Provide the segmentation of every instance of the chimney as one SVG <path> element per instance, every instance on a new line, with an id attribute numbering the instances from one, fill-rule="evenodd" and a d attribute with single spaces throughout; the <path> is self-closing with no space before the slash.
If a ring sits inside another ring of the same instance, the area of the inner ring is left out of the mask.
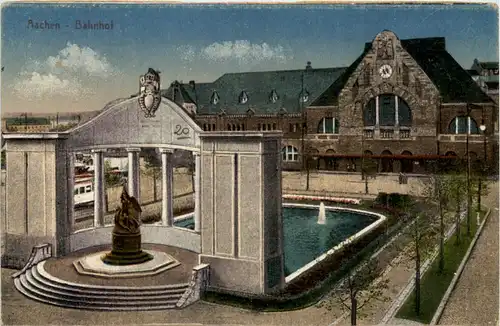
<path id="1" fill-rule="evenodd" d="M 309 61 L 307 61 L 306 70 L 308 70 L 312 69 L 311 62 Z"/>

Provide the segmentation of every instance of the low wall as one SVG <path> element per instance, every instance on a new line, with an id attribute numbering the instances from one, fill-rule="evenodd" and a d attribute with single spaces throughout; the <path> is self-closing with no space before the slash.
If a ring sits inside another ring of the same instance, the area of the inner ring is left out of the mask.
<path id="1" fill-rule="evenodd" d="M 24 234 L 21 235 L 15 234 L 2 233 L 2 245 L 1 266 L 9 268 L 22 268 L 28 260 L 34 246 L 45 243 L 49 243 L 53 246 L 56 246 L 56 239 L 52 237 L 42 236 L 28 236 Z"/>
<path id="2" fill-rule="evenodd" d="M 142 243 L 158 244 L 182 248 L 188 250 L 199 253 L 201 249 L 201 241 L 200 234 L 188 229 L 176 227 L 168 227 L 153 225 L 141 225 L 141 231 Z M 77 251 L 86 248 L 95 246 L 111 244 L 111 235 L 113 227 L 112 226 L 93 229 L 86 229 L 78 231 L 72 234 L 70 238 L 70 244 L 71 252 Z"/>
<path id="3" fill-rule="evenodd" d="M 344 194 L 365 194 L 365 180 L 362 180 L 360 173 L 323 173 L 311 172 L 309 175 L 309 190 L 314 191 Z M 399 184 L 399 174 L 382 174 L 368 180 L 368 194 L 376 196 L 379 192 L 409 194 L 416 196 L 425 196 L 426 188 L 426 184 L 429 180 L 429 176 L 417 175 L 406 175 L 408 180 L 407 184 Z M 297 172 L 283 171 L 283 190 L 305 190 L 307 185 L 307 174 L 304 172 Z"/>

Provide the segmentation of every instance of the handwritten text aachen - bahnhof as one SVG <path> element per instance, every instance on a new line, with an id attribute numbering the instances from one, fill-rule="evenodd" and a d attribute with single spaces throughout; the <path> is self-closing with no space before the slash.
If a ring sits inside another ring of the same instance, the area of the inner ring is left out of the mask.
<path id="1" fill-rule="evenodd" d="M 97 20 L 99 21 L 83 20 L 76 20 L 71 24 L 62 24 L 45 20 L 35 20 L 29 19 L 27 22 L 27 28 L 37 30 L 58 30 L 62 28 L 70 28 L 80 30 L 113 30 L 114 25 L 113 21 L 105 21 Z"/>

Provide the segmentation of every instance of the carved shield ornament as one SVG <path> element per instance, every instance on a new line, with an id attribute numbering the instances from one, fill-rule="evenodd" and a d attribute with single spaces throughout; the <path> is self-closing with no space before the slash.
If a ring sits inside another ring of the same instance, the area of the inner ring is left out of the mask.
<path id="1" fill-rule="evenodd" d="M 155 113 L 159 106 L 161 101 L 160 86 L 160 77 L 158 72 L 151 68 L 149 68 L 148 72 L 144 75 L 140 76 L 140 93 L 138 101 L 141 109 L 143 111 L 146 118 L 155 117 Z"/>

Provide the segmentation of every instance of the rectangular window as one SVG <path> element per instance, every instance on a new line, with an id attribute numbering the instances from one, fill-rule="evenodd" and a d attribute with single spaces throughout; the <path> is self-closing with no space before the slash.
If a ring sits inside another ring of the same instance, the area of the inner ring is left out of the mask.
<path id="1" fill-rule="evenodd" d="M 86 192 L 91 192 L 91 186 L 89 185 L 87 186 L 86 187 Z"/>
<path id="2" fill-rule="evenodd" d="M 380 110 L 380 119 L 379 124 L 382 126 L 394 126 L 395 124 L 395 97 L 392 95 L 382 95 L 384 96 L 380 96 L 380 102 L 379 100 Z"/>
<path id="3" fill-rule="evenodd" d="M 80 186 L 79 191 L 80 194 L 85 192 L 85 187 L 81 187 Z"/>
<path id="4" fill-rule="evenodd" d="M 333 128 L 334 128 L 333 118 L 325 118 L 324 121 L 324 127 L 325 133 L 332 133 L 334 132 Z"/>

